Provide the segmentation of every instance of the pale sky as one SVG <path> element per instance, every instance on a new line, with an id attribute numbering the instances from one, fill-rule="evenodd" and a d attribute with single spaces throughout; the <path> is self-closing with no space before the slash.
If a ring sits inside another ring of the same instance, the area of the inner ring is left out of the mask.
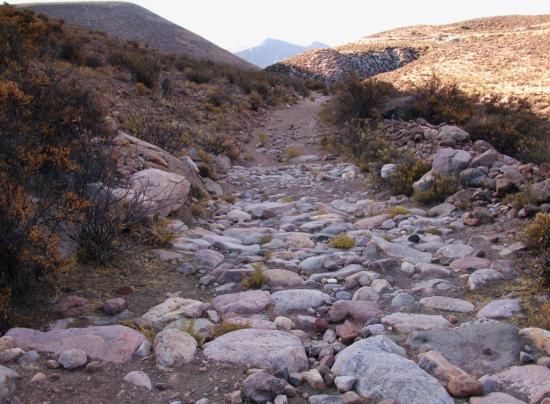
<path id="1" fill-rule="evenodd" d="M 458 1 L 430 0 L 275 0 L 266 1 L 258 0 L 135 0 L 134 2 L 177 24 L 198 34 L 224 48 L 234 51 L 257 45 L 266 38 L 276 38 L 303 45 L 318 41 L 334 46 L 357 40 L 364 36 L 393 28 L 422 24 L 442 24 L 474 18 L 489 16 L 519 14 L 550 14 L 550 0 L 462 0 Z M 7 1 L 11 4 L 29 2 L 29 0 Z M 35 0 L 35 2 L 52 2 L 48 1 Z"/>

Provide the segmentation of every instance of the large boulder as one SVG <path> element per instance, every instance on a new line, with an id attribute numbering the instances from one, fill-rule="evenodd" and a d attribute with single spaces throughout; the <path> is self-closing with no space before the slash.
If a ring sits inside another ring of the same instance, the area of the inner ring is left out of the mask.
<path id="1" fill-rule="evenodd" d="M 197 318 L 201 316 L 206 306 L 203 302 L 195 300 L 178 297 L 174 297 L 168 299 L 162 303 L 148 310 L 139 320 L 142 325 L 159 329 L 169 323 L 184 317 Z"/>
<path id="2" fill-rule="evenodd" d="M 550 178 L 549 178 L 545 180 L 544 181 L 533 184 L 532 189 L 534 195 L 538 203 L 545 203 L 550 202 Z"/>
<path id="3" fill-rule="evenodd" d="M 210 359 L 244 365 L 249 364 L 254 367 L 271 370 L 276 370 L 287 368 L 289 372 L 296 372 L 308 368 L 308 363 L 305 351 L 299 338 L 286 332 L 277 330 L 242 329 L 225 334 L 206 344 L 204 348 L 204 355 Z"/>
<path id="4" fill-rule="evenodd" d="M 456 142 L 463 142 L 469 139 L 469 134 L 463 130 L 458 127 L 450 125 L 445 125 L 440 128 L 438 134 L 438 139 L 443 142 L 447 144 L 452 144 Z"/>
<path id="5" fill-rule="evenodd" d="M 212 304 L 217 311 L 224 314 L 231 312 L 241 314 L 256 314 L 261 312 L 270 304 L 270 295 L 269 291 L 253 290 L 231 294 L 220 295 L 213 299 Z"/>
<path id="6" fill-rule="evenodd" d="M 432 165 L 432 173 L 447 176 L 458 176 L 462 170 L 466 169 L 473 158 L 469 152 L 463 150 L 448 148 L 442 148 L 435 155 Z"/>
<path id="7" fill-rule="evenodd" d="M 129 361 L 136 350 L 145 340 L 143 334 L 122 325 L 114 325 L 110 326 L 101 326 L 82 328 L 56 329 L 46 332 L 23 328 L 13 328 L 5 334 L 13 338 L 15 346 L 27 351 L 32 350 L 43 352 L 50 352 L 58 355 L 70 349 L 78 349 L 86 352 L 89 358 L 102 360 L 115 363 L 124 363 Z"/>
<path id="8" fill-rule="evenodd" d="M 169 368 L 179 367 L 186 363 L 189 363 L 193 358 L 195 354 L 197 346 L 196 340 L 187 333 L 174 328 L 168 328 L 157 334 L 154 341 L 154 352 L 157 363 L 160 367 Z"/>
<path id="9" fill-rule="evenodd" d="M 463 324 L 459 327 L 419 332 L 414 333 L 408 338 L 407 343 L 411 348 L 415 349 L 430 345 L 432 349 L 440 352 L 453 364 L 472 374 L 480 375 L 493 371 L 497 371 L 516 362 L 521 348 L 520 339 L 517 328 L 510 324 L 494 321 L 486 321 Z"/>
<path id="10" fill-rule="evenodd" d="M 119 171 L 128 178 L 134 174 L 145 169 L 152 168 L 158 169 L 180 175 L 186 178 L 190 185 L 192 194 L 202 197 L 208 196 L 208 192 L 204 186 L 199 176 L 197 166 L 186 156 L 180 159 L 170 154 L 161 148 L 152 144 L 122 132 L 119 132 L 114 141 L 115 146 L 114 151 Z"/>
<path id="11" fill-rule="evenodd" d="M 332 303 L 329 295 L 320 291 L 311 289 L 293 289 L 291 290 L 285 290 L 276 292 L 271 295 L 271 301 L 274 306 L 274 310 L 276 314 L 286 314 L 295 311 L 302 311 L 311 308 L 316 308 L 324 304 Z"/>
<path id="12" fill-rule="evenodd" d="M 336 376 L 348 376 L 358 378 L 354 388 L 360 395 L 373 400 L 394 400 L 399 403 L 422 404 L 428 403 L 433 404 L 453 404 L 453 400 L 438 381 L 423 370 L 415 363 L 406 358 L 404 349 L 395 344 L 392 340 L 384 336 L 376 336 L 359 341 L 341 351 L 336 357 L 332 370 Z"/>
<path id="13" fill-rule="evenodd" d="M 145 206 L 161 216 L 165 217 L 181 208 L 187 197 L 190 191 L 190 183 L 184 176 L 154 168 L 149 168 L 133 174 L 130 178 L 130 186 L 132 191 L 131 198 L 136 198 L 144 203 Z"/>

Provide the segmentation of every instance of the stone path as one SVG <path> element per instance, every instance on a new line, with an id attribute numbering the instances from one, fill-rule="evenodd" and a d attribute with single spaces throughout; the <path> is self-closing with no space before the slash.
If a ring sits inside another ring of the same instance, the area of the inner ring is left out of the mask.
<path id="1" fill-rule="evenodd" d="M 470 403 L 539 403 L 550 396 L 550 333 L 535 329 L 518 330 L 510 320 L 523 313 L 519 300 L 502 298 L 485 304 L 468 298 L 468 291 L 493 287 L 514 276 L 515 249 L 506 248 L 513 242 L 495 236 L 496 226 L 478 227 L 474 233 L 464 226 L 461 211 L 444 209 L 428 210 L 413 206 L 407 199 L 376 200 L 362 173 L 352 164 L 327 158 L 317 145 L 315 115 L 320 101 L 308 101 L 298 107 L 275 112 L 258 131 L 268 133 L 269 142 L 263 148 L 251 143 L 248 152 L 253 159 L 245 166 L 232 166 L 221 180 L 222 186 L 233 194 L 234 202 L 215 201 L 208 206 L 213 216 L 188 227 L 174 221 L 171 227 L 179 229 L 171 250 L 163 253 L 167 258 L 181 257 L 178 276 L 185 276 L 213 294 L 212 301 L 191 300 L 184 296 L 172 297 L 134 321 L 142 326 L 154 329 L 157 335 L 151 343 L 116 330 L 95 329 L 92 335 L 74 337 L 66 347 L 86 352 L 88 360 L 109 360 L 108 349 L 113 344 L 138 346 L 138 356 L 154 357 L 159 368 L 182 374 L 194 357 L 201 354 L 206 364 L 223 362 L 248 369 L 237 385 L 229 386 L 225 400 L 236 404 L 245 397 L 257 402 L 359 403 L 368 402 L 423 404 L 463 402 L 472 396 Z M 47 337 L 19 329 L 0 339 L 1 357 L 27 355 L 18 349 L 65 353 Z M 148 391 L 152 388 L 147 373 L 134 371 L 123 378 L 126 382 Z M 14 375 L 0 365 L 0 392 L 13 390 Z M 291 143 L 305 153 L 286 162 L 280 161 Z M 65 366 L 61 361 L 53 360 L 50 366 Z M 201 404 L 215 399 L 206 395 Z M 212 392 L 218 382 L 212 379 Z M 127 359 L 121 352 L 116 359 Z"/>

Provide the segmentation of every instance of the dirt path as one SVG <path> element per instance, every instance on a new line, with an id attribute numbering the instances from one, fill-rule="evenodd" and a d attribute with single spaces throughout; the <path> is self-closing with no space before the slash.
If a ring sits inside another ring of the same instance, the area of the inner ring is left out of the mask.
<path id="1" fill-rule="evenodd" d="M 271 112 L 254 132 L 254 141 L 244 147 L 249 158 L 244 164 L 231 167 L 219 181 L 232 196 L 210 202 L 209 215 L 188 226 L 173 220 L 170 225 L 177 233 L 169 248 L 150 252 L 146 266 L 141 253 L 136 251 L 135 272 L 114 280 L 92 299 L 98 304 L 107 297 L 116 297 L 119 286 L 132 283 L 137 289 L 127 297 L 128 311 L 113 317 L 94 312 L 78 315 L 74 325 L 129 324 L 151 336 L 166 332 L 166 327 L 190 333 L 201 342 L 191 361 L 168 369 L 158 367 L 160 358 L 150 351 L 122 365 L 99 361 L 99 371 L 50 369 L 45 362 L 59 355 L 42 353 L 31 363 L 22 360 L 9 365 L 24 378 L 15 394 L 22 403 L 52 402 L 73 403 L 216 403 L 226 401 L 225 395 L 240 390 L 262 402 L 281 396 L 276 403 L 313 403 L 376 402 L 389 397 L 400 403 L 459 403 L 465 400 L 451 399 L 442 383 L 417 366 L 416 359 L 427 347 L 417 341 L 434 341 L 441 352 L 466 372 L 478 377 L 519 363 L 520 338 L 512 324 L 517 318 L 519 305 L 513 288 L 493 288 L 494 283 L 503 284 L 514 275 L 515 251 L 497 225 L 478 226 L 474 232 L 464 226 L 461 212 L 445 204 L 432 212 L 412 205 L 405 197 L 377 201 L 367 179 L 354 164 L 327 157 L 319 145 L 319 127 L 316 119 L 323 97 Z M 350 393 L 345 400 L 334 384 L 335 375 L 353 376 L 361 380 L 354 389 L 363 396 L 372 395 L 371 400 L 362 400 Z M 336 355 L 355 341 L 376 342 L 374 346 L 331 369 Z M 151 391 L 122 380 L 128 371 L 143 371 L 154 385 Z M 279 375 L 277 379 L 262 373 L 255 381 L 252 369 L 262 369 Z M 478 317 L 506 319 L 502 322 L 470 323 Z M 169 356 L 183 347 L 175 342 L 166 349 Z M 27 384 L 39 372 L 45 375 L 43 382 Z M 496 298 L 507 299 L 484 311 L 484 306 Z M 372 367 L 368 374 L 354 374 L 353 368 Z M 164 303 L 169 298 L 193 299 L 195 303 L 173 300 Z M 332 244 L 333 239 L 342 235 L 341 244 Z M 91 298 L 85 290 L 71 289 Z M 195 304 L 193 314 L 189 314 L 189 304 Z M 468 386 L 479 387 L 473 378 Z M 262 390 L 268 399 L 257 398 Z M 300 150 L 289 157 L 289 149 Z M 461 333 L 459 345 L 455 332 Z"/>

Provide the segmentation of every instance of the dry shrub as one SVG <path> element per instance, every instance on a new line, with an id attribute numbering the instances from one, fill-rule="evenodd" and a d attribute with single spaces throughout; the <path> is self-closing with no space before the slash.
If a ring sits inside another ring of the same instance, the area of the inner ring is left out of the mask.
<path id="1" fill-rule="evenodd" d="M 533 220 L 526 226 L 524 230 L 524 234 L 527 246 L 532 249 L 545 250 L 550 250 L 550 214 L 541 212 L 537 214 Z"/>
<path id="2" fill-rule="evenodd" d="M 259 93 L 257 91 L 253 90 L 254 91 L 251 91 L 248 97 L 248 102 L 251 110 L 256 111 L 260 110 L 259 109 L 263 104 L 263 100 Z"/>
<path id="3" fill-rule="evenodd" d="M 377 119 L 380 115 L 380 108 L 385 101 L 397 92 L 394 87 L 389 83 L 374 79 L 369 79 L 365 81 L 361 81 L 356 75 L 352 75 L 342 84 L 336 88 L 334 96 L 323 106 L 320 116 L 325 123 L 336 125 L 340 125 L 354 119 Z"/>
<path id="4" fill-rule="evenodd" d="M 442 202 L 449 196 L 457 192 L 460 188 L 459 181 L 454 177 L 435 174 L 432 185 L 428 190 L 415 190 L 413 196 L 416 200 L 424 204 L 428 204 Z"/>
<path id="5" fill-rule="evenodd" d="M 344 233 L 339 235 L 332 238 L 329 243 L 329 246 L 333 248 L 340 249 L 349 249 L 355 247 L 356 243 L 356 242 L 353 238 L 348 235 Z"/>
<path id="6" fill-rule="evenodd" d="M 410 213 L 408 209 L 404 207 L 400 206 L 393 206 L 388 209 L 387 214 L 392 218 L 393 218 L 400 215 L 407 215 Z"/>
<path id="7" fill-rule="evenodd" d="M 386 185 L 391 194 L 397 195 L 404 194 L 410 196 L 413 192 L 413 184 L 421 178 L 424 174 L 430 170 L 431 166 L 423 160 L 417 158 L 411 154 L 406 153 L 405 152 L 397 165 L 397 169 L 386 178 L 384 179 L 380 179 L 380 182 Z"/>
<path id="8" fill-rule="evenodd" d="M 123 55 L 124 66 L 131 72 L 136 82 L 141 83 L 147 87 L 153 89 L 159 81 L 160 69 L 159 58 L 155 55 L 137 51 L 128 51 L 127 54 Z"/>
<path id="9" fill-rule="evenodd" d="M 222 322 L 222 323 L 216 325 L 213 330 L 212 332 L 211 339 L 215 339 L 225 334 L 242 329 L 251 328 L 247 325 L 241 324 L 234 324 Z"/>
<path id="10" fill-rule="evenodd" d="M 261 264 L 256 264 L 252 266 L 254 266 L 254 270 L 250 276 L 246 276 L 241 282 L 243 287 L 247 289 L 257 289 L 261 288 L 265 284 L 266 284 L 268 280 L 263 271 L 263 268 Z"/>

